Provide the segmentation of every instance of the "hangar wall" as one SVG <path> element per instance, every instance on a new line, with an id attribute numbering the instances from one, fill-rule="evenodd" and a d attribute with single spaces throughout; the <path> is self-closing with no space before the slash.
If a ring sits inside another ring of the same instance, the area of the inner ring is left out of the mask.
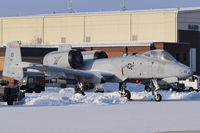
<path id="1" fill-rule="evenodd" d="M 85 41 L 98 42 L 117 42 L 125 40 L 125 41 L 129 41 L 130 39 L 130 27 L 131 29 L 130 22 L 130 14 L 108 14 L 104 15 L 90 15 L 85 17 Z M 90 37 L 90 40 L 89 39 Z"/>
<path id="2" fill-rule="evenodd" d="M 157 40 L 165 42 L 177 42 L 176 12 L 173 11 L 167 12 L 134 12 L 100 13 L 66 14 L 42 16 L 15 17 L 7 18 L 2 18 L 2 26 L 0 27 L 2 32 L 1 44 L 5 44 L 12 41 L 20 41 L 24 44 L 35 44 L 62 43 L 85 42 L 117 42 L 139 40 Z"/>
<path id="3" fill-rule="evenodd" d="M 43 18 L 40 17 L 36 18 L 32 18 L 26 17 L 28 18 L 22 17 L 24 18 L 4 18 L 3 21 L 3 43 L 5 44 L 12 41 L 21 41 L 24 43 L 34 44 L 40 42 L 42 42 L 43 34 Z"/>
<path id="4" fill-rule="evenodd" d="M 165 42 L 176 42 L 177 40 L 177 32 L 176 17 L 177 13 L 175 12 L 154 12 L 156 13 L 152 13 L 140 14 L 141 13 L 133 14 L 132 17 L 132 37 L 134 37 L 134 35 L 138 36 L 137 40 L 157 40 Z M 132 40 L 134 40 L 133 38 Z"/>
<path id="5" fill-rule="evenodd" d="M 44 20 L 44 43 L 58 43 L 75 42 L 83 42 L 84 40 L 84 17 L 82 16 L 52 16 L 48 17 L 45 17 Z"/>

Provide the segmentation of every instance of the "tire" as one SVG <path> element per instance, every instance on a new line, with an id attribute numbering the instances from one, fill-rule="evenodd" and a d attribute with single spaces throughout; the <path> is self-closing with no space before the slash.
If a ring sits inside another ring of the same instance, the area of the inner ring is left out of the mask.
<path id="1" fill-rule="evenodd" d="M 160 102 L 162 100 L 162 96 L 160 94 L 156 94 L 155 96 L 154 94 L 154 99 L 156 102 Z"/>
<path id="2" fill-rule="evenodd" d="M 35 89 L 35 93 L 41 93 L 42 89 L 42 87 L 41 86 L 37 86 Z"/>
<path id="3" fill-rule="evenodd" d="M 145 91 L 150 92 L 153 90 L 148 86 L 145 86 Z"/>
<path id="4" fill-rule="evenodd" d="M 126 96 L 128 100 L 131 100 L 131 94 L 129 90 L 125 90 L 125 98 Z"/>
<path id="5" fill-rule="evenodd" d="M 44 86 L 40 89 L 43 89 L 40 91 L 45 91 L 45 87 Z"/>
<path id="6" fill-rule="evenodd" d="M 180 89 L 177 89 L 177 92 L 182 92 L 184 90 Z"/>
<path id="7" fill-rule="evenodd" d="M 13 105 L 14 101 L 12 100 L 8 100 L 7 103 L 9 105 Z"/>
<path id="8" fill-rule="evenodd" d="M 27 87 L 26 86 L 22 86 L 21 85 L 20 90 L 27 90 Z"/>
<path id="9" fill-rule="evenodd" d="M 173 87 L 170 87 L 168 88 L 171 93 L 173 91 Z"/>
<path id="10" fill-rule="evenodd" d="M 193 87 L 190 87 L 189 90 L 190 92 L 194 91 Z"/>
<path id="11" fill-rule="evenodd" d="M 33 93 L 33 90 L 28 89 L 27 88 L 26 93 Z"/>

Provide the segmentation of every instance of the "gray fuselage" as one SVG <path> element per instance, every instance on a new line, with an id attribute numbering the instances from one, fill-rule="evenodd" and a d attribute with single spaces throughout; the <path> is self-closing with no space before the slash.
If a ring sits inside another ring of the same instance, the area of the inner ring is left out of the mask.
<path id="1" fill-rule="evenodd" d="M 131 56 L 112 58 L 105 59 L 91 60 L 87 60 L 84 65 L 81 69 L 83 70 L 100 71 L 111 73 L 115 75 L 117 80 L 118 79 L 122 81 L 123 81 L 127 79 L 150 79 L 154 78 L 157 79 L 161 79 L 171 77 L 176 77 L 180 79 L 182 79 L 186 78 L 192 74 L 190 68 L 178 62 L 161 60 L 149 57 L 147 57 L 143 55 L 133 55 L 135 56 Z"/>

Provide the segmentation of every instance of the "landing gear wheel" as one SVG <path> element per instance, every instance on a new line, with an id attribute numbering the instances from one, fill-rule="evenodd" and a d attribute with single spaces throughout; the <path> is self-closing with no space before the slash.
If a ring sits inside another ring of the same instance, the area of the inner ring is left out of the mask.
<path id="1" fill-rule="evenodd" d="M 155 96 L 154 94 L 154 99 L 156 102 L 160 102 L 162 100 L 162 96 L 160 94 L 156 94 Z"/>
<path id="2" fill-rule="evenodd" d="M 15 101 L 9 100 L 7 102 L 8 105 L 13 105 L 13 102 Z"/>
<path id="3" fill-rule="evenodd" d="M 104 90 L 100 91 L 102 90 L 95 90 L 95 93 L 104 93 Z"/>
<path id="4" fill-rule="evenodd" d="M 172 92 L 173 90 L 173 88 L 171 87 L 169 87 L 169 91 Z"/>
<path id="5" fill-rule="evenodd" d="M 131 94 L 129 90 L 125 90 L 125 95 L 123 96 L 127 97 L 128 100 L 131 100 Z"/>
<path id="6" fill-rule="evenodd" d="M 104 93 L 104 89 L 102 84 L 96 84 L 95 89 L 95 93 Z"/>
<path id="7" fill-rule="evenodd" d="M 150 92 L 151 92 L 151 88 L 149 86 L 145 86 L 145 91 Z"/>
<path id="8" fill-rule="evenodd" d="M 191 86 L 189 89 L 190 92 L 194 91 L 194 90 Z"/>
<path id="9" fill-rule="evenodd" d="M 39 86 L 35 88 L 35 93 L 41 93 L 42 89 L 43 88 Z"/>
<path id="10" fill-rule="evenodd" d="M 33 90 L 29 89 L 28 90 L 27 88 L 26 93 L 33 93 Z"/>

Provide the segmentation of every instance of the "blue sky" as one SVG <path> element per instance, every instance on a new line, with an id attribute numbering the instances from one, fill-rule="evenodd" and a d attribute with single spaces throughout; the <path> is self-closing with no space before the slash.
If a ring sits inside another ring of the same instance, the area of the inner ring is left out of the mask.
<path id="1" fill-rule="evenodd" d="M 51 13 L 55 11 L 55 12 L 60 13 L 67 12 L 67 1 L 69 0 L 1 0 L 0 3 L 0 17 L 11 16 L 17 16 L 22 15 L 22 16 L 26 15 L 41 14 Z M 191 7 L 200 7 L 200 0 L 125 0 L 126 6 L 128 10 L 148 9 L 153 8 L 153 9 L 162 8 L 170 8 Z M 103 10 L 104 11 L 113 11 L 120 10 L 120 1 L 122 0 L 73 0 L 73 9 L 78 12 L 94 12 Z"/>

